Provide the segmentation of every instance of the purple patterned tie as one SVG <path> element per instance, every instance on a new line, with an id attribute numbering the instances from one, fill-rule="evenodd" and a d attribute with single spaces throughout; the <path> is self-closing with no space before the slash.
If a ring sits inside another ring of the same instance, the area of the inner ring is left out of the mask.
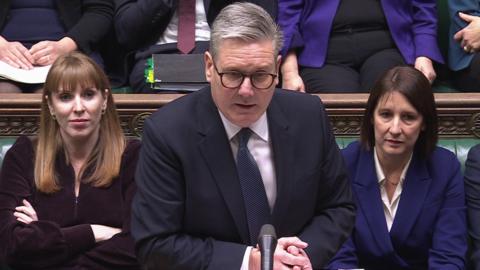
<path id="1" fill-rule="evenodd" d="M 188 54 L 195 46 L 195 0 L 180 0 L 178 10 L 178 19 L 179 17 L 178 26 L 178 39 L 177 46 L 178 50 L 184 54 Z"/>

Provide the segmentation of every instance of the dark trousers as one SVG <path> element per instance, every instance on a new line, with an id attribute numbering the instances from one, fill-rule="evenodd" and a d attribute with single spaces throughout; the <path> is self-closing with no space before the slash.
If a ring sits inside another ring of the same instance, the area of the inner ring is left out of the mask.
<path id="1" fill-rule="evenodd" d="M 480 92 L 480 54 L 476 53 L 469 66 L 462 70 L 455 72 L 453 77 L 454 83 L 455 88 L 461 91 L 468 92 Z"/>
<path id="2" fill-rule="evenodd" d="M 377 79 L 387 70 L 395 66 L 404 65 L 405 61 L 396 47 L 388 31 L 384 30 L 360 32 L 349 32 L 334 34 L 330 37 L 326 59 L 324 67 L 316 68 L 300 66 L 300 74 L 306 86 L 306 91 L 310 93 L 329 92 L 368 92 L 372 87 Z"/>

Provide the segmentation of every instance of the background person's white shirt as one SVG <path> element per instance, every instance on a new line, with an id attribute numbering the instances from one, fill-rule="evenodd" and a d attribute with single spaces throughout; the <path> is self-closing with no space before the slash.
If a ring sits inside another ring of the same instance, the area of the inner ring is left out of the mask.
<path id="1" fill-rule="evenodd" d="M 210 28 L 206 17 L 206 13 L 203 0 L 196 0 L 195 29 L 195 41 L 210 41 Z M 164 32 L 160 37 L 156 44 L 159 45 L 170 43 L 176 43 L 178 39 L 178 10 L 176 10 L 172 16 L 172 17 Z"/>

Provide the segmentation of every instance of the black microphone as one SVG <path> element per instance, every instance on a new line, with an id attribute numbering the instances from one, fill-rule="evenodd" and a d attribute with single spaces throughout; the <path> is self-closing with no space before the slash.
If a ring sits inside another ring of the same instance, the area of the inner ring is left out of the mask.
<path id="1" fill-rule="evenodd" d="M 277 237 L 275 232 L 275 228 L 270 224 L 264 224 L 261 229 L 258 239 L 258 244 L 260 248 L 261 256 L 261 270 L 273 270 L 273 257 L 277 243 Z"/>

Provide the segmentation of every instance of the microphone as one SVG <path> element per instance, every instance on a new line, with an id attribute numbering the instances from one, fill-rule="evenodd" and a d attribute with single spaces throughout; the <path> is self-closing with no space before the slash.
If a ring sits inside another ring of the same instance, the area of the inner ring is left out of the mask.
<path id="1" fill-rule="evenodd" d="M 277 243 L 277 237 L 275 232 L 275 228 L 270 224 L 264 224 L 261 228 L 260 233 L 258 239 L 258 244 L 260 248 L 261 256 L 261 270 L 273 270 L 273 257 Z"/>

